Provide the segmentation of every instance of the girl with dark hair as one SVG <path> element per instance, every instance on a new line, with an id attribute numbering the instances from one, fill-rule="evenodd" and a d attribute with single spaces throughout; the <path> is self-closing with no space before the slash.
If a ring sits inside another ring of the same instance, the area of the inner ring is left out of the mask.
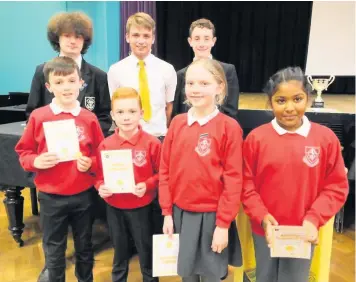
<path id="1" fill-rule="evenodd" d="M 289 67 L 279 71 L 269 79 L 264 90 L 268 96 L 275 117 L 271 123 L 265 124 L 253 130 L 246 138 L 243 149 L 244 161 L 244 180 L 242 196 L 242 200 L 246 214 L 250 217 L 253 235 L 256 261 L 256 281 L 281 282 L 307 282 L 308 278 L 311 260 L 283 258 L 271 258 L 269 248 L 271 241 L 271 229 L 273 225 L 303 226 L 307 233 L 305 240 L 311 242 L 314 246 L 318 241 L 318 229 L 336 214 L 346 201 L 348 190 L 348 183 L 346 178 L 339 140 L 331 130 L 324 126 L 309 121 L 304 114 L 307 108 L 310 89 L 302 70 L 298 67 Z"/>

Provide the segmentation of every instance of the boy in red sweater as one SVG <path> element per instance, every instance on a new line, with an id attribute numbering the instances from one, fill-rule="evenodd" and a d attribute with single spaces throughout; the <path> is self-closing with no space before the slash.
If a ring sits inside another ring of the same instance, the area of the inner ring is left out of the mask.
<path id="1" fill-rule="evenodd" d="M 270 78 L 265 88 L 275 117 L 272 122 L 261 126 L 253 130 L 246 138 L 243 151 L 245 164 L 244 169 L 244 184 L 242 200 L 246 214 L 250 217 L 255 245 L 257 282 L 265 281 L 272 282 L 282 281 L 295 282 L 307 282 L 308 278 L 311 260 L 297 259 L 271 258 L 269 254 L 270 234 L 272 225 L 295 225 L 304 226 L 307 232 L 306 240 L 315 244 L 318 240 L 318 229 L 337 213 L 346 201 L 348 190 L 348 185 L 339 140 L 331 130 L 324 126 L 310 122 L 304 114 L 308 103 L 309 86 L 301 69 L 289 67 L 278 72 Z"/>
<path id="2" fill-rule="evenodd" d="M 48 105 L 34 110 L 31 114 L 25 131 L 15 148 L 20 158 L 20 163 L 25 170 L 35 172 L 36 176 L 34 181 L 39 192 L 38 197 L 41 209 L 40 217 L 43 230 L 43 246 L 46 263 L 49 273 L 49 282 L 60 282 L 65 281 L 65 255 L 69 224 L 72 228 L 76 254 L 76 278 L 82 282 L 93 281 L 92 269 L 93 265 L 93 253 L 91 241 L 93 216 L 92 207 L 92 187 L 95 181 L 93 173 L 96 166 L 96 149 L 103 139 L 103 134 L 96 116 L 88 110 L 81 108 L 77 99 L 82 82 L 79 69 L 75 61 L 67 57 L 58 57 L 45 64 L 44 73 L 47 89 L 54 94 L 53 102 Z M 57 154 L 48 151 L 43 125 L 44 122 L 52 122 L 70 119 L 74 121 L 77 131 L 81 155 L 77 160 L 60 162 Z"/>
<path id="3" fill-rule="evenodd" d="M 187 113 L 178 115 L 173 119 L 163 144 L 160 171 L 159 200 L 164 217 L 163 234 L 179 233 L 180 241 L 178 263 L 178 273 L 182 278 L 184 282 L 216 282 L 227 275 L 228 263 L 235 266 L 241 266 L 241 250 L 235 222 L 240 203 L 240 195 L 242 188 L 242 130 L 238 123 L 233 119 L 219 112 L 217 105 L 223 103 L 226 93 L 226 80 L 224 72 L 219 62 L 211 59 L 200 59 L 195 61 L 188 67 L 185 86 L 187 98 L 192 107 Z"/>
<path id="4" fill-rule="evenodd" d="M 142 103 L 139 94 L 133 88 L 119 88 L 113 93 L 112 100 L 112 118 L 118 127 L 113 135 L 107 138 L 99 145 L 97 159 L 98 157 L 98 175 L 96 185 L 99 191 L 99 195 L 107 202 L 107 217 L 110 235 L 114 248 L 114 254 L 112 274 L 112 282 L 127 282 L 129 267 L 129 260 L 131 256 L 130 237 L 132 237 L 138 253 L 143 281 L 146 282 L 159 280 L 152 277 L 152 242 L 153 228 L 152 203 L 156 196 L 158 183 L 158 172 L 160 156 L 160 148 L 161 144 L 159 139 L 143 131 L 139 123 L 143 116 Z M 112 193 L 110 187 L 107 187 L 104 182 L 101 158 L 101 151 L 120 150 L 127 150 L 131 150 L 134 170 L 135 187 L 133 193 L 117 194 Z"/>

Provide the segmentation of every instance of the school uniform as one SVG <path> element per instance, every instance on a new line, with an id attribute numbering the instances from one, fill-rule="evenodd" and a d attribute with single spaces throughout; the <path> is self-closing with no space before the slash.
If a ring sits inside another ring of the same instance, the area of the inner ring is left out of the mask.
<path id="1" fill-rule="evenodd" d="M 140 123 L 143 130 L 163 141 L 165 134 L 166 136 L 168 123 L 166 113 L 166 104 L 173 102 L 177 83 L 177 79 L 174 67 L 170 64 L 160 59 L 152 54 L 150 54 L 143 60 L 144 62 L 145 69 L 147 76 L 147 80 L 150 96 L 150 103 L 152 115 L 151 119 L 148 121 L 141 120 Z M 129 87 L 133 88 L 139 92 L 139 70 L 140 72 L 139 60 L 133 53 L 131 55 L 114 64 L 109 68 L 108 75 L 108 82 L 110 94 L 112 96 L 115 90 L 121 87 Z M 163 219 L 161 210 L 158 203 L 158 199 L 156 198 L 153 203 L 154 229 L 156 234 L 162 234 Z"/>
<path id="2" fill-rule="evenodd" d="M 331 130 L 324 126 L 311 122 L 304 116 L 302 125 L 296 132 L 288 132 L 277 124 L 276 119 L 253 130 L 246 138 L 243 151 L 245 164 L 244 169 L 244 186 L 242 198 L 246 214 L 250 217 L 254 240 L 257 265 L 257 281 L 276 281 L 301 282 L 307 281 L 311 260 L 274 258 L 268 259 L 267 251 L 264 240 L 264 231 L 261 224 L 265 215 L 272 214 L 280 225 L 294 225 L 301 226 L 304 220 L 310 221 L 318 228 L 323 225 L 338 212 L 345 202 L 348 192 L 348 185 L 344 169 L 344 163 L 341 153 L 339 140 Z"/>
<path id="3" fill-rule="evenodd" d="M 163 215 L 173 215 L 174 231 L 180 234 L 180 242 L 178 262 L 178 274 L 183 277 L 183 281 L 194 281 L 201 276 L 207 281 L 218 281 L 227 274 L 227 265 L 241 266 L 241 250 L 235 223 L 231 224 L 235 219 L 239 208 L 242 185 L 242 130 L 236 121 L 219 112 L 217 108 L 212 114 L 202 119 L 197 120 L 192 115 L 191 110 L 186 114 L 178 115 L 173 119 L 163 144 L 160 168 L 159 199 Z M 220 254 L 216 253 L 211 250 L 213 235 L 216 226 L 229 229 L 229 246 Z"/>
<path id="4" fill-rule="evenodd" d="M 220 62 L 225 74 L 227 82 L 227 95 L 223 104 L 220 108 L 221 112 L 237 120 L 238 107 L 239 101 L 239 84 L 235 66 L 231 64 Z M 185 80 L 186 74 L 188 67 L 185 67 L 177 72 L 177 85 L 175 93 L 173 105 L 172 118 L 179 114 L 188 112 L 189 108 L 189 104 L 185 103 L 186 99 L 185 86 Z"/>
<path id="5" fill-rule="evenodd" d="M 78 99 L 80 106 L 94 113 L 98 119 L 104 135 L 108 135 L 108 131 L 112 125 L 112 120 L 110 116 L 111 103 L 107 80 L 107 76 L 105 72 L 87 62 L 80 56 L 75 60 L 78 65 L 84 82 L 79 94 Z M 45 64 L 37 65 L 32 81 L 30 92 L 26 109 L 26 115 L 28 119 L 32 111 L 40 107 L 50 104 L 54 96 L 45 86 L 45 80 L 43 70 Z"/>
<path id="6" fill-rule="evenodd" d="M 119 136 L 119 129 L 116 128 L 115 133 L 103 141 L 98 148 L 98 177 L 95 185 L 97 189 L 104 183 L 101 160 L 101 151 L 112 150 L 128 149 L 132 151 L 135 183 L 146 183 L 147 190 L 143 197 L 140 198 L 135 195 L 130 193 L 120 194 L 115 194 L 105 199 L 107 206 L 107 215 L 110 235 L 114 248 L 114 254 L 112 276 L 112 281 L 115 282 L 127 281 L 129 266 L 129 261 L 131 257 L 131 237 L 132 237 L 138 253 L 143 281 L 158 281 L 158 279 L 152 277 L 152 238 L 153 234 L 152 203 L 157 194 L 158 178 L 158 172 L 160 157 L 160 141 L 155 137 L 145 132 L 139 126 L 139 131 L 131 138 L 127 140 Z"/>
<path id="7" fill-rule="evenodd" d="M 27 126 L 21 138 L 14 149 L 19 155 L 20 164 L 27 171 L 36 172 L 34 181 L 39 192 L 38 196 L 41 208 L 40 218 L 43 231 L 43 246 L 50 282 L 60 282 L 65 281 L 65 254 L 68 232 L 68 225 L 71 225 L 74 239 L 76 262 L 76 276 L 79 281 L 93 281 L 92 269 L 94 260 L 91 240 L 93 219 L 92 204 L 92 187 L 95 181 L 96 161 L 95 150 L 103 139 L 102 131 L 95 115 L 87 110 L 81 108 L 78 101 L 76 108 L 68 112 L 64 111 L 52 102 L 51 104 L 34 110 L 30 116 Z M 34 167 L 34 161 L 37 156 L 48 151 L 43 128 L 43 122 L 57 121 L 66 119 L 74 119 L 77 130 L 81 153 L 91 158 L 93 166 L 86 172 L 80 172 L 77 168 L 77 161 L 61 162 L 49 169 L 38 169 Z"/>

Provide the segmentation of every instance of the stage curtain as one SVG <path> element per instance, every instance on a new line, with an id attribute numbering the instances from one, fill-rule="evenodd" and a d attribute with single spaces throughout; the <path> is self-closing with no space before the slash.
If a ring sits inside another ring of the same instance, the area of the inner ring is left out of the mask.
<path id="1" fill-rule="evenodd" d="M 305 70 L 311 18 L 312 2 L 245 2 L 241 1 L 231 2 L 216 1 L 212 2 L 201 1 L 187 2 L 174 2 L 156 1 L 157 15 L 158 45 L 158 53 L 159 57 L 171 63 L 178 70 L 188 65 L 193 60 L 193 53 L 187 41 L 191 22 L 203 17 L 210 19 L 215 24 L 218 39 L 212 53 L 216 59 L 235 65 L 239 80 L 241 92 L 260 92 L 269 77 L 279 69 L 289 66 L 299 66 Z M 342 78 L 338 77 L 326 93 L 355 93 L 355 77 Z"/>

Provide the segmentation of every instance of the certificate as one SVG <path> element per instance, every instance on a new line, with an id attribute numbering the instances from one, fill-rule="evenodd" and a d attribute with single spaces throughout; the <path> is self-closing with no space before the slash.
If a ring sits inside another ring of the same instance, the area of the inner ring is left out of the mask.
<path id="1" fill-rule="evenodd" d="M 162 234 L 164 235 L 153 235 L 153 277 L 168 276 L 177 276 L 177 267 L 179 247 L 179 234 L 173 234 L 171 240 L 168 235 Z"/>
<path id="2" fill-rule="evenodd" d="M 129 148 L 128 150 L 113 150 L 101 151 L 101 155 L 103 171 L 105 187 L 106 185 L 112 193 L 133 193 L 135 184 L 133 164 L 132 157 L 132 152 Z"/>
<path id="3" fill-rule="evenodd" d="M 49 122 L 44 122 L 43 126 L 48 152 L 55 153 L 58 155 L 60 162 L 72 161 L 77 159 L 81 156 L 80 149 L 79 141 L 76 127 L 74 119 L 70 119 L 66 120 L 62 120 Z"/>
<path id="4" fill-rule="evenodd" d="M 304 240 L 306 233 L 305 227 L 300 226 L 272 226 L 272 245 L 270 251 L 271 257 L 294 258 L 307 259 L 311 259 L 311 243 Z"/>

